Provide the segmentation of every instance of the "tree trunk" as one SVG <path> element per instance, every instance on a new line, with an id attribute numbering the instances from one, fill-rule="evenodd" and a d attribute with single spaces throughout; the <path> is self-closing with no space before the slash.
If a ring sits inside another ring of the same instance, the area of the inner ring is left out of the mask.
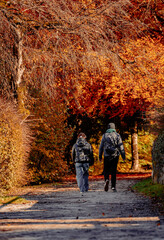
<path id="1" fill-rule="evenodd" d="M 132 157 L 132 170 L 137 171 L 139 170 L 139 163 L 138 148 L 138 138 L 137 127 L 137 123 L 135 123 L 135 127 L 132 129 L 131 134 L 131 141 Z"/>
<path id="2" fill-rule="evenodd" d="M 25 92 L 24 94 L 25 89 L 25 85 L 22 83 L 22 79 L 25 68 L 23 64 L 23 37 L 20 29 L 16 28 L 15 27 L 15 31 L 17 35 L 17 42 L 16 46 L 17 50 L 17 58 L 16 75 L 16 86 L 17 96 L 18 106 L 19 110 L 25 120 L 29 115 L 30 114 L 29 111 L 25 108 L 24 104 Z"/>
<path id="3" fill-rule="evenodd" d="M 154 183 L 163 184 L 164 186 L 164 131 L 161 131 L 161 132 L 155 140 L 153 145 L 152 154 L 152 161 L 153 167 L 152 178 Z"/>

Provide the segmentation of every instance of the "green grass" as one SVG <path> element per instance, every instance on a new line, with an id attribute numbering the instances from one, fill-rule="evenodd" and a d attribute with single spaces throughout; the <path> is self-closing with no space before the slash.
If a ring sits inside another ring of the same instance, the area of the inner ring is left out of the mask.
<path id="1" fill-rule="evenodd" d="M 151 198 L 159 205 L 160 205 L 161 210 L 164 211 L 164 185 L 159 184 L 155 184 L 153 183 L 151 178 L 147 178 L 147 179 L 142 180 L 133 186 L 132 188 L 138 192 L 142 193 L 142 194 Z"/>

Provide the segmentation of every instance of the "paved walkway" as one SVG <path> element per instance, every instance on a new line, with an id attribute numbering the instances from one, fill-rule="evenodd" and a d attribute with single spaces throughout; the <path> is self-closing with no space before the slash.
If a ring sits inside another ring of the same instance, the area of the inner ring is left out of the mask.
<path id="1" fill-rule="evenodd" d="M 113 193 L 110 189 L 107 193 L 103 191 L 103 187 L 104 183 L 101 179 L 100 181 L 90 181 L 90 191 L 81 196 L 77 188 L 76 183 L 72 183 L 64 188 L 42 188 L 34 192 L 28 193 L 25 197 L 31 201 L 30 203 L 21 205 L 16 204 L 12 204 L 4 206 L 0 206 L 0 240 L 23 240 L 42 240 L 40 239 L 48 240 L 52 239 L 59 240 L 63 239 L 68 240 L 105 240 L 109 239 L 114 240 L 132 240 L 137 239 L 142 240 L 155 240 L 164 239 L 164 219 L 152 205 L 150 200 L 131 191 L 130 186 L 134 184 L 136 180 L 117 180 L 117 192 Z"/>

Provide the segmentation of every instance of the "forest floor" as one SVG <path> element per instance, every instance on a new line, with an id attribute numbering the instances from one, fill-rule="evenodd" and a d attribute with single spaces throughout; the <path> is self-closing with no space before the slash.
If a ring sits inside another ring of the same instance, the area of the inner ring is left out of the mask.
<path id="1" fill-rule="evenodd" d="M 15 204 L 13 203 L 0 205 L 0 239 L 3 240 L 39 240 L 44 239 L 48 240 L 52 239 L 85 240 L 87 239 L 92 240 L 123 239 L 127 240 L 146 239 L 152 240 L 163 239 L 164 233 L 164 216 L 158 210 L 152 201 L 146 197 L 133 191 L 131 187 L 141 179 L 149 176 L 146 175 L 123 174 L 117 174 L 117 192 L 112 192 L 110 188 L 108 192 L 104 192 L 104 182 L 102 176 L 94 177 L 90 177 L 90 190 L 81 196 L 74 177 L 68 179 L 60 185 L 43 185 L 24 188 L 21 192 L 21 196 L 27 200 L 27 203 L 21 204 Z"/>

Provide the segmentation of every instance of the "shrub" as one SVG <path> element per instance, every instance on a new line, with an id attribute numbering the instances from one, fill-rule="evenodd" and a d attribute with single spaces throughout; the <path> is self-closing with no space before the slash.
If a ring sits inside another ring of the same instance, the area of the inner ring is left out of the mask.
<path id="1" fill-rule="evenodd" d="M 40 90 L 36 90 L 33 94 L 35 101 L 31 107 L 31 111 L 36 119 L 34 126 L 35 140 L 32 146 L 32 150 L 30 156 L 29 168 L 31 173 L 31 182 L 34 183 L 52 182 L 60 179 L 68 173 L 67 159 L 65 157 L 65 152 L 73 133 L 72 129 L 67 126 L 67 112 L 65 104 L 60 101 L 59 99 L 53 100 L 48 96 Z"/>
<path id="2" fill-rule="evenodd" d="M 0 185 L 1 189 L 9 189 L 25 184 L 26 180 L 26 161 L 30 147 L 30 131 L 26 123 L 23 121 L 21 116 L 15 106 L 12 102 L 8 102 L 0 98 Z"/>

